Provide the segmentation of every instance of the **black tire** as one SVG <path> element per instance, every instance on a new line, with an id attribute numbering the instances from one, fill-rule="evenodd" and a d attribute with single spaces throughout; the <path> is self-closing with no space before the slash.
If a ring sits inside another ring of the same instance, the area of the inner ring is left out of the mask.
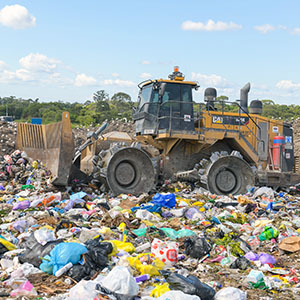
<path id="1" fill-rule="evenodd" d="M 246 193 L 248 189 L 254 185 L 255 181 L 255 177 L 253 171 L 248 163 L 239 157 L 235 156 L 225 156 L 221 157 L 211 164 L 207 173 L 207 187 L 211 193 L 227 195 L 228 194 L 233 194 L 233 195 Z"/>
<path id="2" fill-rule="evenodd" d="M 149 156 L 142 150 L 135 148 L 131 147 L 127 147 L 119 150 L 110 158 L 107 168 L 107 175 L 106 179 L 109 187 L 115 196 L 123 193 L 127 194 L 140 195 L 141 193 L 148 192 L 154 187 L 155 183 L 155 173 L 153 165 L 151 160 Z"/>

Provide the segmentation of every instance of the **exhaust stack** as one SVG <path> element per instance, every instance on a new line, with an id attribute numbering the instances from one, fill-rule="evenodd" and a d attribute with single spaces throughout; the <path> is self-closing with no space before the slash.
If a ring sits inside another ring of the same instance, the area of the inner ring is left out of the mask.
<path id="1" fill-rule="evenodd" d="M 241 106 L 243 110 L 241 110 L 241 113 L 245 113 L 246 111 L 248 114 L 248 94 L 250 90 L 250 83 L 248 82 L 240 91 L 240 106 Z"/>

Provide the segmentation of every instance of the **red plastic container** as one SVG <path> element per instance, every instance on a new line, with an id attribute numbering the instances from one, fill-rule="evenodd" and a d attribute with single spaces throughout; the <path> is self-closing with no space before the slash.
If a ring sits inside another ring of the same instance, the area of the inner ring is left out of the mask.
<path id="1" fill-rule="evenodd" d="M 277 170 L 280 168 L 280 158 L 281 148 L 283 152 L 284 151 L 285 141 L 285 137 L 283 136 L 275 136 L 273 140 L 273 152 L 272 150 L 273 159 L 274 169 Z"/>

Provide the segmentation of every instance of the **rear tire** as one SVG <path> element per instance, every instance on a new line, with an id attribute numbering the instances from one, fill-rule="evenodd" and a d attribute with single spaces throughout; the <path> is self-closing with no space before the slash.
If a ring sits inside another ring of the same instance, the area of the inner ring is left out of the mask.
<path id="1" fill-rule="evenodd" d="M 255 179 L 253 171 L 248 163 L 241 158 L 236 156 L 224 156 L 220 157 L 210 165 L 207 171 L 207 186 L 210 192 L 216 194 L 233 194 L 233 195 L 246 193 L 250 187 L 254 186 Z"/>

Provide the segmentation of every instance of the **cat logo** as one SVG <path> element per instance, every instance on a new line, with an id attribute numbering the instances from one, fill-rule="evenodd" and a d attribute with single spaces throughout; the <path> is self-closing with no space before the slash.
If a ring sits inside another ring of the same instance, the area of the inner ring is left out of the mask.
<path id="1" fill-rule="evenodd" d="M 223 122 L 223 118 L 219 116 L 213 116 L 213 124 L 222 124 Z"/>

